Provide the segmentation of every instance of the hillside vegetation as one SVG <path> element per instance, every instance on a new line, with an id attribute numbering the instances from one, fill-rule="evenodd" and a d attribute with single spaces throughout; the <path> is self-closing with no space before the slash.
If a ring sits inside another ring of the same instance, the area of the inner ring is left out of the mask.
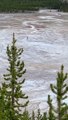
<path id="1" fill-rule="evenodd" d="M 63 3 L 59 0 L 0 0 L 0 12 L 24 12 L 26 10 L 33 10 L 31 11 L 35 10 L 39 10 L 39 8 L 49 8 L 52 9 L 50 8 L 55 9 L 66 11 L 68 11 L 68 3 L 67 2 L 63 2 Z"/>

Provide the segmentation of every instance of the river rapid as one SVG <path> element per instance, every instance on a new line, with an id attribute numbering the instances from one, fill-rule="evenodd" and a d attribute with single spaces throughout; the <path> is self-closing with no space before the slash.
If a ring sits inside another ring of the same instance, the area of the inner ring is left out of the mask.
<path id="1" fill-rule="evenodd" d="M 65 67 L 65 72 L 68 72 L 68 13 L 58 12 L 54 10 L 40 10 L 39 12 L 29 13 L 24 13 L 4 14 L 0 14 L 0 78 L 2 83 L 3 75 L 5 72 L 6 74 L 6 69 L 8 66 L 8 64 L 6 52 L 6 48 L 8 44 L 11 44 L 12 39 L 12 35 L 14 32 L 17 40 L 17 46 L 19 47 L 23 47 L 24 51 L 22 55 L 22 59 L 23 59 L 25 63 L 25 67 L 27 71 L 24 77 L 25 77 L 26 80 L 22 88 L 22 89 L 29 97 L 29 104 L 27 108 L 30 110 L 35 110 L 39 108 L 43 111 L 48 108 L 47 103 L 47 95 L 50 94 L 54 100 L 55 96 L 54 95 L 51 91 L 50 88 L 50 83 L 54 83 L 55 85 L 56 80 L 56 76 L 58 71 L 60 70 L 60 66 L 63 64 Z"/>

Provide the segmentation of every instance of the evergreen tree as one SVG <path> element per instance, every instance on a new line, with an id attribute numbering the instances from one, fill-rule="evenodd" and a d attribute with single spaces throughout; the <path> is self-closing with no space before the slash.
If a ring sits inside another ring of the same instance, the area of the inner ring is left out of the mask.
<path id="1" fill-rule="evenodd" d="M 25 112 L 24 110 L 22 118 L 21 120 L 31 120 L 29 113 L 25 108 Z"/>
<path id="2" fill-rule="evenodd" d="M 47 114 L 48 113 L 44 112 L 42 117 L 41 120 L 47 120 Z"/>
<path id="3" fill-rule="evenodd" d="M 5 89 L 0 87 L 0 120 L 9 120 L 7 116 L 8 114 L 8 107 L 6 110 L 6 100 L 4 98 Z"/>
<path id="4" fill-rule="evenodd" d="M 6 99 L 8 97 L 4 95 L 6 95 L 6 89 L 3 84 L 1 88 L 0 86 L 0 120 L 10 120 L 9 107 L 9 105 Z"/>
<path id="5" fill-rule="evenodd" d="M 31 120 L 35 120 L 35 114 L 33 110 Z"/>
<path id="6" fill-rule="evenodd" d="M 40 112 L 40 109 L 38 109 L 37 118 L 37 120 L 41 120 L 42 118 L 42 116 Z"/>
<path id="7" fill-rule="evenodd" d="M 51 100 L 50 95 L 48 95 L 48 101 L 47 102 L 49 106 L 48 115 L 48 120 L 55 120 L 54 109 L 52 103 L 52 98 Z"/>
<path id="8" fill-rule="evenodd" d="M 62 118 L 62 120 L 68 120 L 68 107 L 66 103 L 65 106 L 62 110 L 62 114 L 64 114 Z"/>
<path id="9" fill-rule="evenodd" d="M 24 69 L 24 62 L 19 59 L 22 57 L 20 57 L 23 51 L 23 50 L 22 48 L 18 49 L 16 46 L 16 42 L 14 34 L 13 33 L 13 38 L 12 45 L 9 47 L 8 45 L 7 49 L 7 53 L 9 64 L 9 68 L 7 68 L 8 73 L 6 74 L 4 74 L 4 79 L 5 81 L 2 86 L 4 87 L 6 92 L 5 93 L 6 98 L 9 108 L 9 112 L 10 120 L 19 120 L 19 116 L 21 119 L 21 111 L 20 113 L 21 108 L 27 106 L 28 102 L 27 100 L 23 105 L 22 100 L 25 99 L 25 101 L 28 97 L 29 96 L 24 96 L 26 95 L 22 92 L 21 88 L 22 90 L 22 86 L 25 81 L 25 79 L 22 80 L 20 79 L 26 71 L 26 69 Z"/>
<path id="10" fill-rule="evenodd" d="M 56 80 L 57 80 L 57 81 L 56 85 L 51 84 L 50 86 L 52 91 L 56 96 L 57 102 L 57 109 L 55 113 L 56 115 L 57 113 L 57 120 L 64 120 L 66 115 L 68 120 L 68 118 L 67 109 L 68 111 L 67 104 L 63 101 L 68 98 L 67 94 L 68 92 L 68 87 L 65 81 L 66 81 L 67 77 L 67 74 L 68 73 L 64 74 L 64 67 L 62 64 L 61 68 L 61 70 L 62 71 L 58 72 L 57 76 L 58 76 Z"/>

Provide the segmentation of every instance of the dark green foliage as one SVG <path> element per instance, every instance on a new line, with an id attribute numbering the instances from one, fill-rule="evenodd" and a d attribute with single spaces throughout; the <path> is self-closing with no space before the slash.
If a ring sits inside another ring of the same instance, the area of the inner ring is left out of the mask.
<path id="1" fill-rule="evenodd" d="M 25 81 L 25 79 L 22 80 L 20 79 L 26 71 L 24 68 L 24 62 L 20 60 L 20 57 L 23 51 L 23 49 L 17 49 L 16 45 L 16 41 L 13 33 L 13 41 L 11 47 L 8 46 L 7 49 L 7 53 L 9 64 L 9 68 L 7 68 L 8 73 L 4 75 L 4 79 L 5 81 L 2 86 L 5 90 L 5 94 L 6 100 L 8 104 L 9 108 L 9 113 L 11 120 L 18 120 L 18 119 L 21 115 L 21 111 L 20 113 L 21 108 L 27 106 L 28 102 L 27 100 L 24 104 L 23 104 L 22 100 L 24 99 L 25 101 L 28 97 L 29 96 L 24 96 L 26 95 L 22 92 L 21 88 L 22 90 L 22 86 Z"/>
<path id="2" fill-rule="evenodd" d="M 0 89 L 0 120 L 12 120 L 10 114 L 10 110 L 9 103 L 6 98 L 8 97 L 4 95 L 6 95 L 6 87 L 5 89 L 4 84 Z"/>
<path id="3" fill-rule="evenodd" d="M 60 7 L 60 10 L 67 12 L 66 11 L 68 12 L 68 1 L 65 0 Z"/>
<path id="4" fill-rule="evenodd" d="M 35 120 L 35 114 L 33 110 L 31 120 Z"/>
<path id="5" fill-rule="evenodd" d="M 23 112 L 22 119 L 20 120 L 31 120 L 29 113 L 25 108 L 25 111 Z"/>
<path id="6" fill-rule="evenodd" d="M 55 120 L 54 109 L 52 103 L 52 98 L 51 100 L 50 95 L 48 95 L 48 101 L 47 102 L 49 106 L 48 115 L 48 120 Z"/>
<path id="7" fill-rule="evenodd" d="M 0 0 L 0 11 L 3 12 L 20 12 L 18 11 L 23 12 L 26 10 L 39 10 L 39 8 L 49 8 L 52 9 L 50 8 L 55 9 L 67 11 L 66 10 L 68 11 L 68 3 L 67 2 L 63 2 L 60 0 Z"/>
<path id="8" fill-rule="evenodd" d="M 42 116 L 40 112 L 40 109 L 38 109 L 37 116 L 37 120 L 41 120 L 42 118 Z"/>
<path id="9" fill-rule="evenodd" d="M 55 94 L 56 94 L 57 104 L 57 109 L 55 113 L 56 115 L 57 113 L 57 119 L 60 120 L 64 120 L 66 115 L 67 116 L 68 116 L 67 112 L 68 108 L 66 103 L 63 101 L 67 98 L 68 88 L 68 87 L 66 83 L 65 82 L 67 78 L 67 74 L 68 73 L 64 74 L 64 67 L 62 64 L 61 69 L 61 70 L 62 71 L 58 72 L 57 76 L 57 80 L 56 78 L 57 82 L 56 85 L 51 85 L 53 84 L 50 85 L 51 87 L 52 92 Z M 51 102 L 50 101 L 50 103 L 51 103 Z M 52 110 L 53 110 L 53 109 L 52 108 Z"/>
<path id="10" fill-rule="evenodd" d="M 6 110 L 7 104 L 7 103 L 5 99 L 4 100 L 5 89 L 4 88 L 0 88 L 0 120 L 8 120 L 8 116 L 7 118 L 8 112 L 8 107 Z"/>
<path id="11" fill-rule="evenodd" d="M 47 113 L 45 111 L 42 116 L 41 120 L 48 120 L 47 117 Z"/>

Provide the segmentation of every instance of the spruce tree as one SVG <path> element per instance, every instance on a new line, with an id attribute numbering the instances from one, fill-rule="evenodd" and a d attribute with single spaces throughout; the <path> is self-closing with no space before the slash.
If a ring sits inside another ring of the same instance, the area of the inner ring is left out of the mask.
<path id="1" fill-rule="evenodd" d="M 42 116 L 41 120 L 48 120 L 47 117 L 47 113 L 45 111 Z"/>
<path id="2" fill-rule="evenodd" d="M 47 102 L 49 106 L 48 115 L 48 120 L 55 120 L 54 109 L 52 103 L 52 98 L 51 100 L 50 95 L 48 95 L 48 101 Z"/>
<path id="3" fill-rule="evenodd" d="M 29 112 L 25 109 L 25 111 L 23 113 L 22 119 L 20 120 L 31 120 Z"/>
<path id="4" fill-rule="evenodd" d="M 7 116 L 8 114 L 8 107 L 6 110 L 6 101 L 4 97 L 5 89 L 1 87 L 0 88 L 0 120 L 9 120 Z"/>
<path id="5" fill-rule="evenodd" d="M 31 120 L 35 120 L 35 115 L 34 110 L 32 113 Z"/>
<path id="6" fill-rule="evenodd" d="M 57 73 L 57 79 L 56 79 L 57 81 L 56 85 L 51 84 L 50 86 L 52 91 L 56 96 L 57 102 L 57 107 L 56 111 L 54 111 L 56 116 L 57 113 L 57 117 L 56 120 L 61 120 L 68 119 L 68 115 L 67 110 L 68 110 L 67 106 L 68 106 L 65 102 L 65 99 L 68 99 L 67 92 L 68 94 L 68 87 L 66 83 L 67 76 L 67 72 L 65 75 L 64 72 L 64 67 L 62 64 L 61 69 L 61 71 Z M 65 118 L 66 115 L 67 118 Z"/>
<path id="7" fill-rule="evenodd" d="M 21 61 L 21 54 L 23 53 L 23 49 L 22 48 L 18 49 L 16 46 L 16 42 L 15 37 L 13 32 L 13 39 L 12 44 L 10 47 L 8 44 L 7 49 L 7 54 L 8 58 L 9 66 L 7 69 L 8 73 L 7 71 L 7 74 L 4 74 L 4 78 L 5 82 L 3 83 L 3 87 L 4 87 L 6 92 L 5 93 L 6 98 L 9 108 L 9 110 L 10 120 L 20 120 L 21 116 L 21 111 L 19 110 L 23 109 L 21 108 L 27 106 L 28 102 L 29 101 L 25 101 L 25 103 L 22 103 L 23 98 L 25 100 L 27 100 L 28 96 L 25 95 L 22 91 L 22 86 L 25 81 L 26 80 L 22 78 L 23 80 L 20 79 L 24 74 L 26 71 L 26 69 L 24 69 L 24 61 Z"/>
<path id="8" fill-rule="evenodd" d="M 37 116 L 37 120 L 41 120 L 42 118 L 42 116 L 40 112 L 40 109 L 38 109 Z"/>
<path id="9" fill-rule="evenodd" d="M 9 107 L 8 101 L 6 100 L 7 96 L 5 96 L 6 94 L 6 89 L 4 85 L 4 83 L 0 88 L 0 120 L 10 120 Z"/>

